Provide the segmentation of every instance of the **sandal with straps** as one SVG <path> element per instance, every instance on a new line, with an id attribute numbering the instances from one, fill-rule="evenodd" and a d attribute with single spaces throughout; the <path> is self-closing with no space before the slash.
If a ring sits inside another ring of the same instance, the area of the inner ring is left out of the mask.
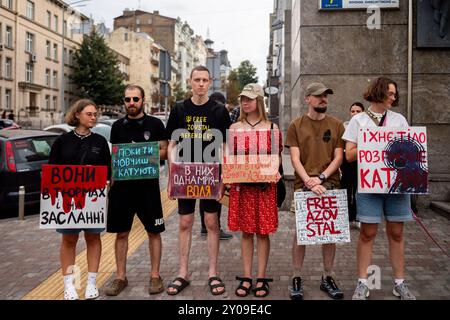
<path id="1" fill-rule="evenodd" d="M 212 295 L 220 295 L 224 293 L 225 291 L 225 285 L 220 277 L 216 276 L 212 277 L 211 276 L 208 280 L 208 284 L 210 291 Z M 220 288 L 224 289 L 220 291 L 214 291 L 214 289 L 218 289 Z M 220 282 L 216 284 L 212 284 L 213 281 L 217 281 Z"/>
<path id="2" fill-rule="evenodd" d="M 239 285 L 235 291 L 236 296 L 241 297 L 245 297 L 251 292 L 252 288 L 252 279 L 250 278 L 244 277 L 240 277 L 236 276 L 236 280 L 240 281 Z M 243 285 L 245 281 L 246 282 L 250 283 L 250 287 L 246 287 Z M 243 294 L 238 292 L 238 290 L 242 290 L 246 293 Z"/>
<path id="3" fill-rule="evenodd" d="M 257 278 L 256 281 L 257 285 L 259 283 L 263 283 L 263 285 L 259 287 L 255 287 L 253 291 L 254 291 L 254 296 L 259 298 L 266 297 L 270 292 L 269 285 L 268 283 L 273 281 L 273 279 L 269 278 Z M 258 292 L 265 292 L 261 295 L 256 293 L 260 293 Z"/>

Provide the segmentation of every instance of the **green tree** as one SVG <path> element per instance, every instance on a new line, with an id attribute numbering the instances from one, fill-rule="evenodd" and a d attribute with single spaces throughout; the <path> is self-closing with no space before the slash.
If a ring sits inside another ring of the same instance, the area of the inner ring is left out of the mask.
<path id="1" fill-rule="evenodd" d="M 83 37 L 83 41 L 80 48 L 74 54 L 74 73 L 69 77 L 79 89 L 82 97 L 92 99 L 96 104 L 103 105 L 116 105 L 121 103 L 121 99 L 123 95 L 123 91 L 125 86 L 123 82 L 124 78 L 118 67 L 118 63 L 117 56 L 111 51 L 102 37 L 93 30 L 90 34 Z"/>
<path id="2" fill-rule="evenodd" d="M 258 81 L 258 77 L 256 76 L 257 72 L 257 68 L 254 66 L 252 64 L 249 60 L 246 60 L 241 62 L 237 70 L 237 79 L 239 83 L 239 91 L 241 91 L 246 84 L 253 83 L 257 83 Z"/>
<path id="3" fill-rule="evenodd" d="M 228 78 L 227 89 L 226 87 L 227 101 L 228 103 L 234 106 L 238 105 L 238 97 L 241 91 L 240 88 L 241 87 L 238 79 L 238 75 L 237 70 L 232 70 L 229 75 Z"/>

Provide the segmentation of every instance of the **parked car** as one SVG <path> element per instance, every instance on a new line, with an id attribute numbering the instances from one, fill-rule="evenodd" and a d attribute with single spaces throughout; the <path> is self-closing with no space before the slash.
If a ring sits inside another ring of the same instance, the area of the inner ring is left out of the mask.
<path id="1" fill-rule="evenodd" d="M 13 130 L 22 128 L 18 125 L 18 124 L 11 120 L 7 119 L 0 119 L 0 130 Z"/>
<path id="2" fill-rule="evenodd" d="M 94 132 L 103 136 L 108 142 L 111 151 L 110 135 L 111 131 L 111 125 L 110 125 L 103 123 L 97 123 L 95 127 L 91 129 L 93 133 Z M 42 130 L 47 131 L 58 133 L 60 134 L 72 131 L 75 128 L 66 124 L 58 124 L 56 125 L 52 125 L 47 127 Z"/>
<path id="3" fill-rule="evenodd" d="M 17 213 L 19 190 L 20 185 L 25 187 L 25 205 L 38 204 L 40 200 L 41 174 L 41 167 L 48 162 L 51 148 L 58 135 L 54 133 L 38 130 L 0 130 L 0 218 L 7 217 Z"/>

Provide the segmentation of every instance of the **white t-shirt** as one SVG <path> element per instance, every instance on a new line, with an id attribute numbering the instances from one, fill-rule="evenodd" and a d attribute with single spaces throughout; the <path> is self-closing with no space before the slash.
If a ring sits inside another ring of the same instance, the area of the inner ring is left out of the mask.
<path id="1" fill-rule="evenodd" d="M 358 132 L 360 127 L 374 127 L 378 126 L 375 123 L 366 112 L 362 112 L 352 117 L 343 135 L 342 139 L 350 142 L 357 143 L 358 137 Z M 404 116 L 398 113 L 387 110 L 386 119 L 385 117 L 384 126 L 387 127 L 409 127 L 408 123 Z"/>

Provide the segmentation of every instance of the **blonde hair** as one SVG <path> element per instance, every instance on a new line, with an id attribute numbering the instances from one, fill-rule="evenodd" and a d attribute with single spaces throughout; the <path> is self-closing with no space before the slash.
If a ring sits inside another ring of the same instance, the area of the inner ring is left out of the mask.
<path id="1" fill-rule="evenodd" d="M 259 113 L 259 120 L 268 121 L 267 112 L 266 114 L 265 107 L 264 98 L 260 96 L 257 96 L 256 100 L 257 102 L 257 109 Z M 242 104 L 240 103 L 241 112 L 240 113 L 239 121 L 243 121 L 247 118 L 247 114 L 242 110 Z"/>
<path id="2" fill-rule="evenodd" d="M 79 119 L 76 116 L 77 113 L 81 113 L 84 108 L 88 106 L 94 106 L 97 111 L 99 109 L 98 108 L 96 104 L 92 101 L 88 99 L 82 99 L 75 101 L 71 106 L 68 112 L 65 117 L 65 121 L 68 125 L 77 127 L 79 123 Z"/>

